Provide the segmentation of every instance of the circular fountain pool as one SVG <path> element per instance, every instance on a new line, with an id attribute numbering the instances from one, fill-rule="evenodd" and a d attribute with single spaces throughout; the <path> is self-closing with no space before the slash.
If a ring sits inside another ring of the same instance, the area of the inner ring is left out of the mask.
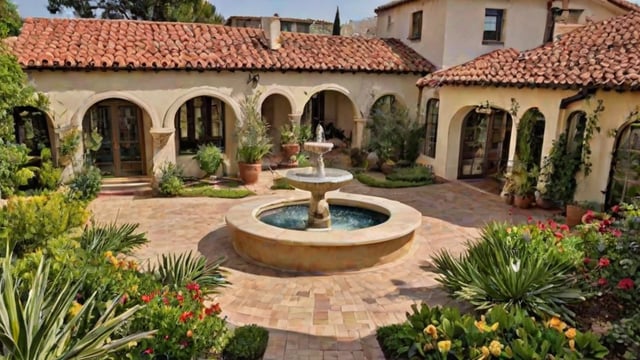
<path id="1" fill-rule="evenodd" d="M 332 219 L 331 230 L 344 230 L 348 231 L 366 228 L 378 225 L 388 220 L 389 215 L 371 210 L 352 206 L 338 205 L 329 205 Z M 289 205 L 266 211 L 259 215 L 259 219 L 263 222 L 270 225 L 287 229 L 304 231 L 308 229 L 308 212 L 309 208 L 308 204 L 299 204 L 297 205 Z"/>
<path id="2" fill-rule="evenodd" d="M 262 198 L 247 201 L 230 209 L 226 216 L 227 226 L 236 252 L 247 260 L 266 266 L 279 269 L 312 272 L 331 272 L 357 270 L 379 265 L 393 261 L 408 253 L 412 245 L 416 230 L 422 223 L 422 214 L 411 207 L 396 201 L 376 197 L 338 192 L 327 193 L 327 201 L 330 207 L 343 206 L 369 211 L 388 217 L 388 219 L 376 225 L 348 231 L 336 229 L 334 224 L 331 230 L 317 231 L 308 231 L 294 230 L 270 225 L 260 220 L 263 215 L 268 215 L 283 208 L 294 206 L 305 207 L 309 200 L 308 194 L 297 191 L 294 196 Z"/>

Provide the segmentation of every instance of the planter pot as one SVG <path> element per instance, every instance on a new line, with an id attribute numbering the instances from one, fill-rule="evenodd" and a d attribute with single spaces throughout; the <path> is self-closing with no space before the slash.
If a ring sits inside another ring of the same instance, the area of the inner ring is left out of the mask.
<path id="1" fill-rule="evenodd" d="M 501 195 L 504 202 L 508 205 L 512 205 L 514 201 L 514 195 L 510 193 L 506 192 L 501 193 Z"/>
<path id="2" fill-rule="evenodd" d="M 395 165 L 384 163 L 380 166 L 380 168 L 381 172 L 386 175 L 387 175 L 391 174 L 394 170 L 395 169 Z"/>
<path id="3" fill-rule="evenodd" d="M 536 200 L 536 206 L 542 209 L 550 209 L 554 207 L 554 202 L 550 200 L 539 197 Z"/>
<path id="4" fill-rule="evenodd" d="M 581 224 L 582 218 L 585 214 L 587 210 L 581 206 L 575 205 L 566 205 L 566 224 L 571 227 Z"/>
<path id="5" fill-rule="evenodd" d="M 245 185 L 249 185 L 257 183 L 262 169 L 262 163 L 251 164 L 239 162 L 241 163 L 238 163 L 240 180 L 241 178 Z"/>
<path id="6" fill-rule="evenodd" d="M 532 200 L 530 196 L 526 195 L 522 196 L 523 195 L 515 195 L 514 197 L 513 204 L 518 208 L 522 209 L 526 209 L 530 207 L 532 202 Z"/>
<path id="7" fill-rule="evenodd" d="M 283 159 L 279 166 L 286 167 L 295 167 L 298 165 L 296 157 L 300 151 L 300 144 L 283 144 L 281 145 L 283 152 Z"/>

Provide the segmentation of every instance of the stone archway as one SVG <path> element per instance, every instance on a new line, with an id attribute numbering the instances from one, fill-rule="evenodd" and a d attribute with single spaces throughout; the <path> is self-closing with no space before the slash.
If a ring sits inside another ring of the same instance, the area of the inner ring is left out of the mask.
<path id="1" fill-rule="evenodd" d="M 301 119 L 301 124 L 306 124 L 310 125 L 315 134 L 315 128 L 318 124 L 322 124 L 325 130 L 326 140 L 331 140 L 337 147 L 341 146 L 348 147 L 353 139 L 355 130 L 354 119 L 358 115 L 354 102 L 346 95 L 340 91 L 332 90 L 323 90 L 313 94 L 305 104 Z"/>
<path id="2" fill-rule="evenodd" d="M 266 121 L 269 126 L 269 133 L 273 144 L 272 153 L 276 154 L 280 152 L 281 146 L 280 134 L 283 126 L 290 123 L 289 116 L 292 112 L 292 104 L 286 96 L 278 93 L 272 93 L 265 98 L 261 106 L 261 112 L 263 121 Z"/>

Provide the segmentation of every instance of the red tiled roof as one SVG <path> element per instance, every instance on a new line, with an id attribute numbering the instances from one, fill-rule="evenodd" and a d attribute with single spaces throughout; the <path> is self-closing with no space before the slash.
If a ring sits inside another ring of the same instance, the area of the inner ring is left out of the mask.
<path id="1" fill-rule="evenodd" d="M 640 11 L 640 5 L 631 2 L 626 0 L 605 0 L 610 3 L 623 9 L 629 11 Z M 379 6 L 374 10 L 377 13 L 381 11 L 387 10 L 404 4 L 413 2 L 418 0 L 395 0 Z"/>
<path id="2" fill-rule="evenodd" d="M 173 70 L 192 69 L 197 70 L 334 71 L 357 72 L 426 73 L 435 69 L 432 64 L 400 41 L 395 39 L 368 39 L 361 37 L 346 37 L 282 32 L 281 37 L 282 47 L 278 50 L 271 50 L 263 31 L 258 29 L 202 24 L 112 20 L 27 18 L 24 23 L 20 36 L 7 42 L 22 66 L 29 69 L 80 69 Z"/>
<path id="3" fill-rule="evenodd" d="M 484 55 L 464 64 L 430 74 L 419 80 L 417 85 L 421 87 L 428 86 L 433 87 L 441 85 L 498 86 L 519 86 L 557 88 L 576 88 L 589 86 L 612 89 L 640 89 L 640 12 L 630 13 L 596 23 L 586 25 L 562 36 L 560 40 L 520 53 L 513 49 L 498 50 Z"/>

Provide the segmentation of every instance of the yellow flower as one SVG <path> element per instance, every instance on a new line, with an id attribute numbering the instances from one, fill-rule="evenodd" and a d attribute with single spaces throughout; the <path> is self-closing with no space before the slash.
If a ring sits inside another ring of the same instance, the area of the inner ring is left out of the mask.
<path id="1" fill-rule="evenodd" d="M 76 301 L 73 301 L 73 302 L 69 310 L 69 315 L 73 317 L 74 316 L 75 316 L 81 311 L 82 307 L 82 305 Z"/>
<path id="2" fill-rule="evenodd" d="M 190 338 L 193 336 L 193 332 L 192 330 L 188 330 L 186 334 L 187 337 Z"/>
<path id="3" fill-rule="evenodd" d="M 493 325 L 491 325 L 490 329 L 495 332 L 498 328 L 499 327 L 499 323 L 498 322 L 494 323 Z"/>
<path id="4" fill-rule="evenodd" d="M 548 321 L 547 326 L 555 329 L 561 332 L 567 327 L 567 325 L 557 317 L 553 317 Z"/>
<path id="5" fill-rule="evenodd" d="M 437 329 L 434 325 L 430 324 L 423 330 L 424 334 L 432 337 L 433 339 L 437 339 L 438 335 L 437 333 Z"/>
<path id="6" fill-rule="evenodd" d="M 136 261 L 134 260 L 132 260 L 128 262 L 128 268 L 131 270 L 136 270 L 138 269 L 138 265 Z"/>
<path id="7" fill-rule="evenodd" d="M 482 360 L 487 359 L 490 357 L 490 351 L 488 347 L 484 346 L 481 349 L 482 356 L 481 358 Z"/>
<path id="8" fill-rule="evenodd" d="M 106 253 L 105 251 L 105 256 L 106 258 L 110 258 L 114 256 L 113 255 L 112 251 L 107 251 Z"/>
<path id="9" fill-rule="evenodd" d="M 569 340 L 569 348 L 570 346 L 571 351 L 575 351 L 575 341 L 576 340 L 573 339 Z"/>
<path id="10" fill-rule="evenodd" d="M 484 332 L 495 331 L 499 328 L 499 323 L 497 322 L 490 326 L 487 324 L 484 316 L 485 315 L 481 316 L 481 320 L 477 321 L 474 322 L 475 326 L 477 327 L 480 332 Z"/>
<path id="11" fill-rule="evenodd" d="M 439 341 L 437 344 L 438 348 L 441 353 L 447 353 L 451 348 L 451 341 L 447 340 L 443 340 L 445 341 Z"/>
<path id="12" fill-rule="evenodd" d="M 118 266 L 119 261 L 118 260 L 116 257 L 111 256 L 110 258 L 109 256 L 109 260 L 113 266 L 117 268 Z"/>
<path id="13" fill-rule="evenodd" d="M 576 329 L 574 328 L 569 328 L 565 333 L 565 335 L 568 339 L 573 340 L 576 336 Z"/>
<path id="14" fill-rule="evenodd" d="M 489 349 L 490 353 L 494 356 L 498 356 L 502 353 L 502 349 L 505 347 L 499 341 L 495 340 L 493 340 L 489 345 Z"/>

